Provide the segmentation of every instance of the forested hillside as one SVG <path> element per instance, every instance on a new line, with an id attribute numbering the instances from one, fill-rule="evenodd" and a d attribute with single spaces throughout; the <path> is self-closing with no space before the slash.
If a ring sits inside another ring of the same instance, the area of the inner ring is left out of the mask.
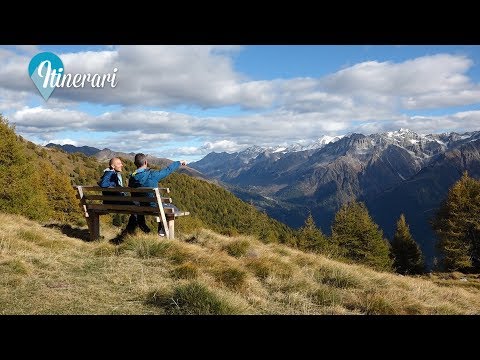
<path id="1" fill-rule="evenodd" d="M 99 162 L 94 158 L 80 153 L 67 153 L 59 149 L 42 147 L 34 144 L 15 134 L 14 129 L 4 118 L 0 118 L 0 212 L 21 214 L 35 220 L 84 223 L 72 185 L 95 185 L 102 173 L 108 164 Z M 292 236 L 293 231 L 283 224 L 270 218 L 250 205 L 240 200 L 224 189 L 208 182 L 184 174 L 174 173 L 160 183 L 160 186 L 170 187 L 172 191 L 171 195 L 177 207 L 189 211 L 191 215 L 178 220 L 178 231 L 191 231 L 202 226 L 224 234 L 248 234 L 255 235 L 265 242 L 277 241 Z M 124 166 L 124 178 L 136 169 L 131 160 L 122 159 Z M 126 216 L 120 216 L 120 223 L 126 223 Z"/>

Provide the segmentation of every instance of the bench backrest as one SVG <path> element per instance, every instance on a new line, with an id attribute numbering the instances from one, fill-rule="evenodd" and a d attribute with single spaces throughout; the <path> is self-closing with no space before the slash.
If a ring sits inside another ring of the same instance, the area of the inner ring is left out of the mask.
<path id="1" fill-rule="evenodd" d="M 105 212 L 132 213 L 157 215 L 163 212 L 173 215 L 173 209 L 171 208 L 160 206 L 160 204 L 165 204 L 173 202 L 170 197 L 163 197 L 161 193 L 170 193 L 169 188 L 132 188 L 126 187 L 104 188 L 97 186 L 75 186 L 78 192 L 77 197 L 81 202 L 81 205 L 85 206 L 84 211 L 91 210 L 98 212 Z M 124 193 L 127 196 L 117 196 L 120 192 Z M 106 201 L 114 201 L 115 204 L 104 203 Z M 148 206 L 153 202 L 156 206 Z M 140 203 L 140 206 L 133 203 L 134 202 Z"/>

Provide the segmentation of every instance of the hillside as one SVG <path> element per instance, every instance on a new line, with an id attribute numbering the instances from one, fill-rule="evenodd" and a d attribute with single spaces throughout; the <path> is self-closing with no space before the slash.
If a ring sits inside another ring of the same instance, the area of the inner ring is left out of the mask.
<path id="1" fill-rule="evenodd" d="M 251 237 L 228 237 L 203 229 L 175 240 L 158 240 L 155 236 L 139 235 L 129 238 L 120 246 L 111 245 L 107 240 L 115 235 L 115 228 L 107 228 L 104 233 L 107 239 L 96 242 L 85 242 L 75 237 L 65 236 L 54 223 L 44 226 L 20 216 L 0 213 L 0 314 L 476 314 L 480 313 L 480 283 L 478 278 L 454 273 L 447 278 L 436 275 L 430 278 L 415 278 L 377 272 L 365 267 L 337 262 L 320 255 L 309 254 L 278 244 L 265 244 Z M 86 230 L 74 227 L 69 233 L 73 236 L 77 236 Z"/>

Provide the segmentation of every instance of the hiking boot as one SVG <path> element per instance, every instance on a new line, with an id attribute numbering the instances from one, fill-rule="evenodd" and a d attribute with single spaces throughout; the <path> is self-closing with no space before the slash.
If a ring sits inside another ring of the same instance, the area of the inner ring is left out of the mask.
<path id="1" fill-rule="evenodd" d="M 127 226 L 123 232 L 122 233 L 130 234 L 134 234 L 136 229 L 136 226 Z"/>
<path id="2" fill-rule="evenodd" d="M 139 224 L 139 228 L 145 233 L 150 233 L 151 231 L 151 229 L 145 224 Z"/>

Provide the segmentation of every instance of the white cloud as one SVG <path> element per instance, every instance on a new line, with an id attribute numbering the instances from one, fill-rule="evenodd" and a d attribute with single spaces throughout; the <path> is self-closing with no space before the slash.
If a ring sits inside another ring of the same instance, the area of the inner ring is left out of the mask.
<path id="1" fill-rule="evenodd" d="M 402 106 L 408 109 L 415 109 L 465 105 L 479 102 L 480 85 L 473 83 L 466 73 L 473 65 L 473 61 L 464 56 L 445 54 L 430 55 L 399 63 L 371 61 L 360 63 L 337 72 L 321 80 L 321 84 L 326 91 L 338 94 L 346 94 L 355 98 L 357 102 L 375 105 L 371 100 L 380 96 L 384 103 L 389 103 Z"/>
<path id="2" fill-rule="evenodd" d="M 25 106 L 29 95 L 28 92 L 18 91 L 9 90 L 0 88 L 0 113 L 5 113 L 21 109 Z"/>
<path id="3" fill-rule="evenodd" d="M 437 116 L 405 116 L 407 115 L 398 116 L 387 121 L 367 122 L 351 127 L 352 131 L 366 134 L 387 131 L 393 131 L 402 128 L 408 128 L 418 133 L 425 134 L 443 132 L 450 132 L 454 131 L 458 132 L 475 131 L 479 131 L 480 117 L 480 111 L 467 111 L 447 115 Z"/>
<path id="4" fill-rule="evenodd" d="M 323 135 L 337 135 L 353 131 L 370 132 L 396 129 L 406 127 L 423 132 L 434 132 L 438 129 L 449 128 L 453 130 L 478 128 L 478 115 L 480 111 L 473 111 L 438 117 L 420 117 L 401 115 L 391 115 L 383 119 L 372 119 L 368 110 L 354 118 L 354 113 L 349 111 L 334 113 L 299 113 L 284 111 L 276 111 L 267 113 L 230 117 L 204 118 L 183 114 L 158 111 L 126 110 L 105 113 L 97 116 L 74 110 L 36 107 L 22 109 L 10 115 L 10 121 L 16 124 L 18 130 L 27 133 L 70 131 L 76 131 L 80 133 L 97 132 L 110 133 L 108 141 L 117 145 L 135 149 L 147 146 L 157 148 L 162 144 L 174 142 L 185 143 L 195 138 L 204 140 L 203 149 L 214 151 L 233 151 L 245 145 L 258 143 L 265 144 L 274 144 L 295 142 L 305 139 L 315 139 Z"/>
<path id="5" fill-rule="evenodd" d="M 76 146 L 79 145 L 79 146 L 83 146 L 83 144 L 80 144 L 76 141 L 71 139 L 65 138 L 67 139 L 53 139 L 46 141 L 44 141 L 42 145 L 44 146 L 48 144 L 48 143 L 52 143 L 60 145 L 68 145 L 68 144 Z"/>
<path id="6" fill-rule="evenodd" d="M 370 91 L 376 93 L 395 95 L 408 95 L 428 93 L 434 91 L 459 90 L 472 85 L 465 73 L 473 64 L 472 60 L 463 56 L 444 54 L 420 57 L 412 60 L 408 60 L 401 63 L 371 61 L 360 63 L 345 69 L 325 78 L 324 82 L 327 89 L 343 92 L 361 92 Z"/>
<path id="7" fill-rule="evenodd" d="M 51 109 L 39 107 L 31 108 L 25 107 L 27 108 L 17 111 L 10 116 L 11 121 L 21 128 L 23 127 L 32 129 L 33 128 L 40 130 L 44 129 L 47 131 L 59 131 L 69 129 L 88 130 L 87 124 L 92 122 L 94 118 L 91 116 L 85 113 L 73 110 L 61 109 Z"/>
<path id="8" fill-rule="evenodd" d="M 237 151 L 242 147 L 233 141 L 227 140 L 218 140 L 220 141 L 212 142 L 207 142 L 200 148 L 208 153 L 209 152 L 220 152 L 224 151 L 229 152 L 233 152 Z"/>

